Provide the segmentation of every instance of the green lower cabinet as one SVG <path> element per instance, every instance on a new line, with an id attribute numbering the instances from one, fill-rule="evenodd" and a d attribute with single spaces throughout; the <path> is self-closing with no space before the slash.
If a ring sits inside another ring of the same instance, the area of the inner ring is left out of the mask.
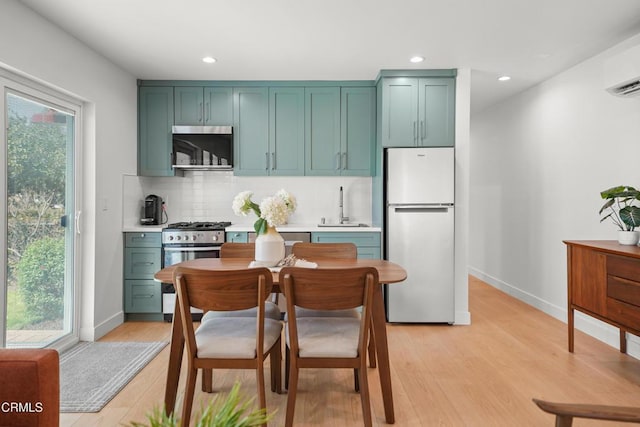
<path id="1" fill-rule="evenodd" d="M 162 320 L 162 306 L 161 283 L 154 281 L 154 276 L 162 267 L 161 232 L 155 232 L 141 233 L 129 232 L 124 235 L 124 308 L 127 319 L 142 320 Z"/>
<path id="2" fill-rule="evenodd" d="M 125 313 L 158 313 L 162 312 L 162 305 L 161 283 L 148 279 L 146 280 L 125 280 L 125 308 L 124 306 Z"/>
<path id="3" fill-rule="evenodd" d="M 314 243 L 353 243 L 356 245 L 358 253 L 358 258 L 381 259 L 381 236 L 379 232 L 314 232 L 311 236 L 311 241 Z"/>
<path id="4" fill-rule="evenodd" d="M 248 241 L 248 233 L 246 232 L 227 232 L 226 235 L 226 242 L 243 243 L 247 243 Z"/>
<path id="5" fill-rule="evenodd" d="M 359 247 L 357 248 L 358 258 L 369 259 L 381 259 L 381 251 L 380 247 Z"/>

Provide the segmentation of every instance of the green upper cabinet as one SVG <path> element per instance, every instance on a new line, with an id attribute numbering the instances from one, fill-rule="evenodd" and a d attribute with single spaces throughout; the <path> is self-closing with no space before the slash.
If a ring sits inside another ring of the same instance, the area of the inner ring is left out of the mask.
<path id="1" fill-rule="evenodd" d="M 145 86 L 139 88 L 139 112 L 138 176 L 174 176 L 174 172 L 171 166 L 172 126 L 174 121 L 173 112 L 173 87 L 165 87 Z"/>
<path id="2" fill-rule="evenodd" d="M 306 88 L 306 136 L 305 140 L 306 162 L 306 175 L 341 175 L 372 176 L 375 141 L 376 99 L 374 87 L 342 87 L 340 88 Z"/>
<path id="3" fill-rule="evenodd" d="M 342 87 L 341 92 L 341 140 L 340 175 L 371 176 L 374 169 L 374 158 L 376 115 L 376 92 L 374 87 Z"/>
<path id="4" fill-rule="evenodd" d="M 267 175 L 269 166 L 269 95 L 267 87 L 233 88 L 233 105 L 234 149 L 234 175 Z"/>
<path id="5" fill-rule="evenodd" d="M 306 87 L 305 93 L 305 175 L 339 175 L 341 151 L 340 144 L 340 87 Z"/>
<path id="6" fill-rule="evenodd" d="M 233 100 L 231 87 L 212 87 L 190 86 L 174 87 L 174 112 L 176 125 L 230 126 L 233 120 Z"/>
<path id="7" fill-rule="evenodd" d="M 298 87 L 271 87 L 269 91 L 269 149 L 267 161 L 268 165 L 267 174 L 272 175 L 304 175 L 304 131 L 305 127 L 304 88 Z"/>
<path id="8" fill-rule="evenodd" d="M 381 142 L 383 147 L 440 146 L 454 146 L 455 136 L 455 79 L 450 77 L 415 78 L 411 77 L 389 77 L 382 80 L 382 105 Z"/>

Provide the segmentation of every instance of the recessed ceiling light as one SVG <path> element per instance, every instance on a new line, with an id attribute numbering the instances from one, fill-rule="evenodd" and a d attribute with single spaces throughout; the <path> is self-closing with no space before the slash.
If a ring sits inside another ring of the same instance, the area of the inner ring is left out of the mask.
<path id="1" fill-rule="evenodd" d="M 423 62 L 425 58 L 421 56 L 414 56 L 410 58 L 410 62 L 414 63 L 418 63 Z"/>
<path id="2" fill-rule="evenodd" d="M 215 58 L 208 56 L 202 58 L 202 61 L 209 64 L 214 63 L 217 61 Z"/>
<path id="3" fill-rule="evenodd" d="M 499 79 L 497 80 L 502 81 L 507 81 L 511 79 L 511 77 L 509 76 L 504 75 L 497 78 Z"/>

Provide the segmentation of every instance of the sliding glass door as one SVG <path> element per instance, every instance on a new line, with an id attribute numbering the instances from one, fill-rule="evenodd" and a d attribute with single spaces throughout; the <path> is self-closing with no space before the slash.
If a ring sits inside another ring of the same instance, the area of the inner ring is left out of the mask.
<path id="1" fill-rule="evenodd" d="M 75 160 L 79 108 L 65 100 L 1 78 L 4 89 L 4 154 L 2 196 L 5 208 L 3 214 L 3 282 L 4 310 L 0 307 L 0 325 L 3 325 L 0 347 L 57 347 L 60 342 L 77 340 L 76 313 L 76 238 L 78 234 L 76 207 Z"/>

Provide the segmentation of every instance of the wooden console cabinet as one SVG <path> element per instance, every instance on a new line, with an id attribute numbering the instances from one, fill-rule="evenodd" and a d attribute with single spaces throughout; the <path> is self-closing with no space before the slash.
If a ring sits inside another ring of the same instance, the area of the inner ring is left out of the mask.
<path id="1" fill-rule="evenodd" d="M 568 350 L 573 353 L 574 345 L 574 309 L 582 312 L 614 326 L 620 328 L 620 351 L 626 354 L 626 332 L 640 336 L 640 247 L 620 245 L 617 241 L 563 241 L 567 246 L 568 290 Z"/>

